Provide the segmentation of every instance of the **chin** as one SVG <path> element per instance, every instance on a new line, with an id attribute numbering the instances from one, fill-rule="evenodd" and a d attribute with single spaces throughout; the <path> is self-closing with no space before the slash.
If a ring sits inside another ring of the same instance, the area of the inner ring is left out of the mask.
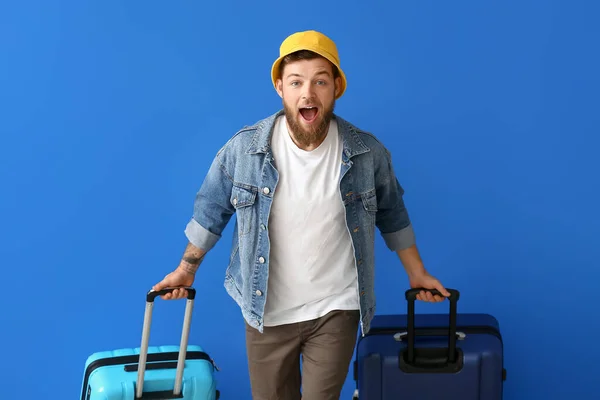
<path id="1" fill-rule="evenodd" d="M 296 136 L 309 137 L 314 137 L 319 136 L 327 132 L 330 119 L 333 111 L 333 107 L 330 109 L 325 109 L 319 104 L 303 104 L 301 106 L 290 107 L 284 101 L 284 111 L 288 121 L 289 126 Z"/>

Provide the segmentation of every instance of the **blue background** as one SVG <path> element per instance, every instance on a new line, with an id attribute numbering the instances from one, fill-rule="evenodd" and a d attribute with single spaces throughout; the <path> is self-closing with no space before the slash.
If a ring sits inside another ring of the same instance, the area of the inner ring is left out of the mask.
<path id="1" fill-rule="evenodd" d="M 186 243 L 183 230 L 192 212 L 192 202 L 216 151 L 236 130 L 276 111 L 282 103 L 269 82 L 269 70 L 282 40 L 294 30 L 320 29 L 336 41 L 350 84 L 336 111 L 357 125 L 378 135 L 392 152 L 427 268 L 448 286 L 462 290 L 459 311 L 492 313 L 501 321 L 508 374 L 505 399 L 597 397 L 600 372 L 598 289 L 599 187 L 600 79 L 598 1 L 480 1 L 348 2 L 294 2 L 22 1 L 0 4 L 0 259 L 2 263 L 3 306 L 0 312 L 3 398 L 78 398 L 85 359 L 94 351 L 139 346 L 146 291 L 177 265 Z M 190 340 L 205 347 L 218 363 L 220 386 L 225 399 L 250 399 L 242 317 L 222 287 L 233 223 L 202 265 L 196 284 L 199 290 Z M 377 238 L 378 313 L 404 313 L 407 279 L 395 255 Z M 178 343 L 184 302 L 156 303 L 151 344 Z M 448 305 L 417 304 L 421 312 L 445 311 Z M 350 398 L 354 385 L 350 374 L 342 399 Z"/>

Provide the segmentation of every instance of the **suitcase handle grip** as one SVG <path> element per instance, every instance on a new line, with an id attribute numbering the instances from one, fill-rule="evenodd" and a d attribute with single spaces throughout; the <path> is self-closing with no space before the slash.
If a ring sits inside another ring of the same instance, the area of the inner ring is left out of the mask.
<path id="1" fill-rule="evenodd" d="M 415 360 L 415 307 L 416 295 L 420 293 L 423 290 L 431 292 L 433 294 L 441 295 L 438 290 L 432 289 L 417 288 L 415 289 L 410 289 L 405 292 L 405 295 L 408 302 L 407 325 L 407 361 L 409 364 L 413 364 Z M 450 298 L 449 317 L 448 344 L 448 354 L 447 352 L 448 362 L 452 364 L 456 361 L 456 353 L 455 355 L 457 336 L 456 338 L 457 322 L 457 304 L 459 297 L 459 291 L 454 289 L 446 288 L 447 291 L 451 294 Z"/>
<path id="2" fill-rule="evenodd" d="M 146 298 L 146 302 L 153 302 L 156 297 L 165 295 L 172 292 L 177 289 L 185 289 L 187 292 L 187 300 L 195 300 L 196 291 L 193 287 L 173 287 L 171 288 L 167 288 L 157 291 L 151 290 L 147 293 Z"/>
<path id="3" fill-rule="evenodd" d="M 405 296 L 407 301 L 412 301 L 416 300 L 416 296 L 422 291 L 430 292 L 433 296 L 438 295 L 444 297 L 437 289 L 416 288 L 410 289 L 406 291 Z M 458 290 L 452 289 L 446 289 L 450 294 L 449 300 L 455 302 L 459 300 L 460 295 Z"/>
<path id="4" fill-rule="evenodd" d="M 139 357 L 135 399 L 140 399 L 149 398 L 144 396 L 143 388 L 148 354 L 149 341 L 153 307 L 156 297 L 173 292 L 176 288 L 167 288 L 157 291 L 150 290 L 146 296 L 146 305 L 143 323 L 142 334 Z M 195 289 L 191 287 L 184 287 L 188 294 L 186 304 L 179 351 L 178 360 L 176 366 L 176 373 L 174 387 L 172 392 L 173 398 L 180 398 L 182 393 L 183 375 L 187 353 L 188 341 L 190 331 L 193 306 L 196 293 Z"/>

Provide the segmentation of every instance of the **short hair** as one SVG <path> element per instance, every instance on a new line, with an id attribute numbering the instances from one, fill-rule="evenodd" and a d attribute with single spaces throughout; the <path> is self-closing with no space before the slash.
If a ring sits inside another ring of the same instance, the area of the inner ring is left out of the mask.
<path id="1" fill-rule="evenodd" d="M 332 67 L 334 79 L 340 77 L 339 69 L 332 63 L 328 60 L 322 56 L 312 51 L 308 50 L 300 50 L 285 56 L 282 60 L 279 66 L 279 77 L 283 79 L 283 71 L 286 65 L 289 63 L 301 60 L 310 60 L 318 58 L 324 59 L 328 61 Z"/>

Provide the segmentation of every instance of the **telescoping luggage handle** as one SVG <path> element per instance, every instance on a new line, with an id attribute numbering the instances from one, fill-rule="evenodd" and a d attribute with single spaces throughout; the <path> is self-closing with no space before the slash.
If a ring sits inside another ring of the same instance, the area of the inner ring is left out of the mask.
<path id="1" fill-rule="evenodd" d="M 145 374 L 149 343 L 150 331 L 154 301 L 158 297 L 172 292 L 176 289 L 183 289 L 187 291 L 187 297 L 179 352 L 176 371 L 176 375 L 173 392 L 173 397 L 181 397 L 183 374 L 189 336 L 193 306 L 196 293 L 195 289 L 191 287 L 184 287 L 182 288 L 168 288 L 158 291 L 149 291 L 146 296 L 146 304 L 141 343 L 136 390 L 136 399 L 142 399 L 144 379 Z"/>
<path id="2" fill-rule="evenodd" d="M 413 364 L 415 360 L 415 306 L 416 296 L 422 291 L 429 292 L 433 295 L 443 296 L 438 290 L 432 289 L 416 288 L 405 291 L 405 296 L 408 303 L 407 328 L 407 364 Z M 450 295 L 448 299 L 450 304 L 448 342 L 448 362 L 454 364 L 456 355 L 457 327 L 457 304 L 460 294 L 458 290 L 446 288 Z"/>

